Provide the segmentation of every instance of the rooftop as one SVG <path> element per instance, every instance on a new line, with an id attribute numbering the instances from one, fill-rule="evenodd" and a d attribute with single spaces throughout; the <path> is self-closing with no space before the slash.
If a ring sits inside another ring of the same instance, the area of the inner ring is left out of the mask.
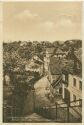
<path id="1" fill-rule="evenodd" d="M 61 69 L 62 67 L 61 60 L 60 60 L 55 57 L 51 57 L 50 59 L 50 63 L 49 66 L 51 74 L 54 75 L 61 74 Z"/>
<path id="2" fill-rule="evenodd" d="M 53 54 L 53 53 L 55 49 L 55 47 L 50 48 L 52 47 L 48 48 L 46 48 L 46 52 L 50 53 L 48 54 Z"/>
<path id="3" fill-rule="evenodd" d="M 63 67 L 62 72 L 63 73 L 66 75 L 66 74 L 70 74 L 75 75 L 79 77 L 82 77 L 82 73 L 81 69 L 76 69 L 74 68 L 74 64 L 72 60 L 69 60 L 66 65 L 67 66 Z"/>
<path id="4" fill-rule="evenodd" d="M 62 53 L 66 53 L 64 52 L 59 48 L 58 48 L 56 49 L 55 50 L 54 54 L 58 53 L 58 54 Z"/>
<path id="5" fill-rule="evenodd" d="M 74 52 L 79 61 L 82 62 L 82 49 L 81 48 L 79 49 Z"/>

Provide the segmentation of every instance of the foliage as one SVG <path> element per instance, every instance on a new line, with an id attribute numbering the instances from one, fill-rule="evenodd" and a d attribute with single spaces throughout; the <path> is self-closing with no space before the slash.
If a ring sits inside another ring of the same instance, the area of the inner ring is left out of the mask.
<path id="1" fill-rule="evenodd" d="M 26 81 L 28 78 L 28 73 L 26 76 L 25 71 L 25 65 L 29 63 L 27 62 L 35 55 L 36 55 L 42 59 L 43 61 L 46 49 L 46 48 L 50 48 L 54 47 L 56 50 L 56 48 L 60 48 L 63 51 L 69 52 L 71 47 L 73 47 L 76 52 L 77 57 L 80 59 L 82 45 L 82 41 L 80 40 L 68 40 L 63 43 L 60 42 L 62 41 L 56 41 L 52 42 L 46 41 L 42 41 L 40 42 L 36 41 L 30 42 L 32 41 L 16 41 L 8 43 L 3 43 L 3 73 L 4 75 L 7 74 L 11 77 L 11 85 L 14 85 L 14 89 L 10 91 L 12 91 L 12 95 L 9 97 L 8 98 L 8 104 L 10 105 L 12 99 L 14 103 L 12 104 L 11 105 L 15 106 L 20 109 L 19 113 L 19 114 L 16 115 L 21 115 L 23 111 L 21 109 L 23 109 L 24 105 L 24 102 L 26 97 L 28 93 L 30 88 L 32 89 L 33 89 L 34 84 L 40 77 L 39 73 L 33 73 L 32 71 L 32 76 L 34 76 L 34 79 L 31 79 L 29 83 L 26 82 Z M 73 66 L 73 65 L 72 61 L 69 60 L 66 64 L 66 60 L 62 65 L 63 67 L 68 69 Z M 19 73 L 19 76 L 14 74 L 14 72 L 24 72 L 23 73 L 22 75 Z M 51 101 L 53 101 L 52 98 L 50 97 L 48 98 L 51 98 Z M 63 63 L 63 60 L 62 61 Z M 29 86 L 30 84 L 30 87 Z"/>

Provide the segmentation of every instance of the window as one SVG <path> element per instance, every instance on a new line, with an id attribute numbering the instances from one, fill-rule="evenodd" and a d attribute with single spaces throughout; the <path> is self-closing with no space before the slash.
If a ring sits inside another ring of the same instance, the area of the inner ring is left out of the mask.
<path id="1" fill-rule="evenodd" d="M 82 106 L 82 101 L 79 97 L 80 102 L 79 100 L 79 105 Z"/>
<path id="2" fill-rule="evenodd" d="M 77 79 L 73 78 L 73 86 L 77 87 L 76 86 L 76 80 Z"/>
<path id="3" fill-rule="evenodd" d="M 68 74 L 64 75 L 63 76 L 63 80 L 67 82 L 68 82 Z"/>
<path id="4" fill-rule="evenodd" d="M 65 81 L 68 82 L 68 73 L 65 77 Z"/>
<path id="5" fill-rule="evenodd" d="M 79 89 L 82 90 L 82 81 L 79 81 Z"/>
<path id="6" fill-rule="evenodd" d="M 73 101 L 76 101 L 76 97 L 77 96 L 73 95 Z"/>
<path id="7" fill-rule="evenodd" d="M 65 75 L 63 73 L 63 79 L 65 82 Z"/>

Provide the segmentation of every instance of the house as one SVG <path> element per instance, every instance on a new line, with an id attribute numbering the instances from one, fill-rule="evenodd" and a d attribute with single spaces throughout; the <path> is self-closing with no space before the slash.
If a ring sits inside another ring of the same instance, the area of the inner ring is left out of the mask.
<path id="1" fill-rule="evenodd" d="M 29 60 L 28 64 L 25 65 L 25 69 L 26 71 L 37 72 L 41 75 L 43 75 L 44 66 L 44 62 L 37 56 L 36 55 L 34 56 Z"/>
<path id="2" fill-rule="evenodd" d="M 50 58 L 53 57 L 60 59 L 62 59 L 66 58 L 67 54 L 67 52 L 63 52 L 60 48 L 51 47 L 53 48 L 47 48 L 46 51 L 44 59 L 44 66 L 46 74 L 48 73 L 49 64 L 50 62 Z"/>
<path id="3" fill-rule="evenodd" d="M 63 77 L 62 92 L 62 96 L 64 100 L 64 101 L 68 102 L 66 101 L 71 101 L 69 102 L 73 101 L 78 100 L 82 98 L 82 81 L 81 77 L 77 74 L 76 74 L 73 72 L 74 73 L 66 72 L 67 71 L 63 72 Z"/>
<path id="4" fill-rule="evenodd" d="M 51 88 L 52 88 L 51 90 L 54 94 L 59 93 L 57 94 L 61 94 L 61 88 L 62 90 L 61 86 L 62 74 L 61 69 L 62 71 L 62 59 L 61 61 L 62 57 L 64 59 L 66 57 L 66 53 L 64 53 L 61 49 L 53 47 L 52 48 L 48 48 L 47 47 L 46 52 L 45 56 L 46 55 L 44 58 L 44 66 L 45 72 L 47 76 L 47 77 L 51 84 Z"/>
<path id="5" fill-rule="evenodd" d="M 63 68 L 62 75 L 62 80 L 63 78 L 62 83 L 62 97 L 65 102 L 69 102 L 74 101 L 81 99 L 82 99 L 82 69 L 81 71 L 82 67 L 81 64 L 81 60 L 79 60 L 75 54 L 75 53 L 74 51 L 73 55 L 70 56 L 70 52 L 69 54 L 70 58 L 69 58 L 67 67 L 64 69 Z M 71 64 L 70 61 L 73 62 L 71 66 Z M 76 102 L 79 103 L 81 102 Z"/>
<path id="6" fill-rule="evenodd" d="M 67 52 L 63 52 L 60 48 L 56 48 L 53 53 L 55 55 L 53 56 L 60 59 L 65 58 L 66 58 Z"/>
<path id="7" fill-rule="evenodd" d="M 55 96 L 57 94 L 61 94 L 62 87 L 61 83 L 62 79 L 61 64 L 61 60 L 59 60 L 59 59 L 55 57 L 51 57 L 50 60 L 48 72 L 48 76 L 47 77 L 49 81 L 51 84 L 51 91 L 54 95 Z"/>
<path id="8" fill-rule="evenodd" d="M 79 121 L 81 121 L 82 117 L 82 66 L 81 59 L 82 58 L 78 58 L 77 53 L 78 52 L 72 51 L 70 52 L 69 52 L 68 56 L 67 63 L 63 69 L 62 70 L 62 99 L 63 99 L 65 103 L 69 105 L 69 110 L 70 114 L 74 117 L 73 118 Z M 80 57 L 82 55 L 78 56 Z"/>
<path id="9" fill-rule="evenodd" d="M 50 61 L 51 54 L 52 55 L 55 48 L 54 47 L 52 48 L 46 48 L 46 50 L 44 60 L 44 64 L 45 74 L 48 74 L 48 70 Z"/>

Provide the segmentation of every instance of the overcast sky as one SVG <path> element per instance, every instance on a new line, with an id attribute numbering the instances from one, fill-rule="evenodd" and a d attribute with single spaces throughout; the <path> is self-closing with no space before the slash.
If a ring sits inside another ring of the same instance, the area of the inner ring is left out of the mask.
<path id="1" fill-rule="evenodd" d="M 4 41 L 7 41 L 5 42 L 12 40 L 12 41 L 17 40 L 39 40 L 37 41 L 43 40 L 47 40 L 51 41 L 58 40 L 62 40 L 64 41 L 70 39 L 81 39 L 81 19 L 82 3 L 80 2 L 10 2 L 12 3 L 9 2 L 5 3 L 4 2 L 3 11 L 3 17 L 4 23 L 3 27 L 4 35 Z"/>

